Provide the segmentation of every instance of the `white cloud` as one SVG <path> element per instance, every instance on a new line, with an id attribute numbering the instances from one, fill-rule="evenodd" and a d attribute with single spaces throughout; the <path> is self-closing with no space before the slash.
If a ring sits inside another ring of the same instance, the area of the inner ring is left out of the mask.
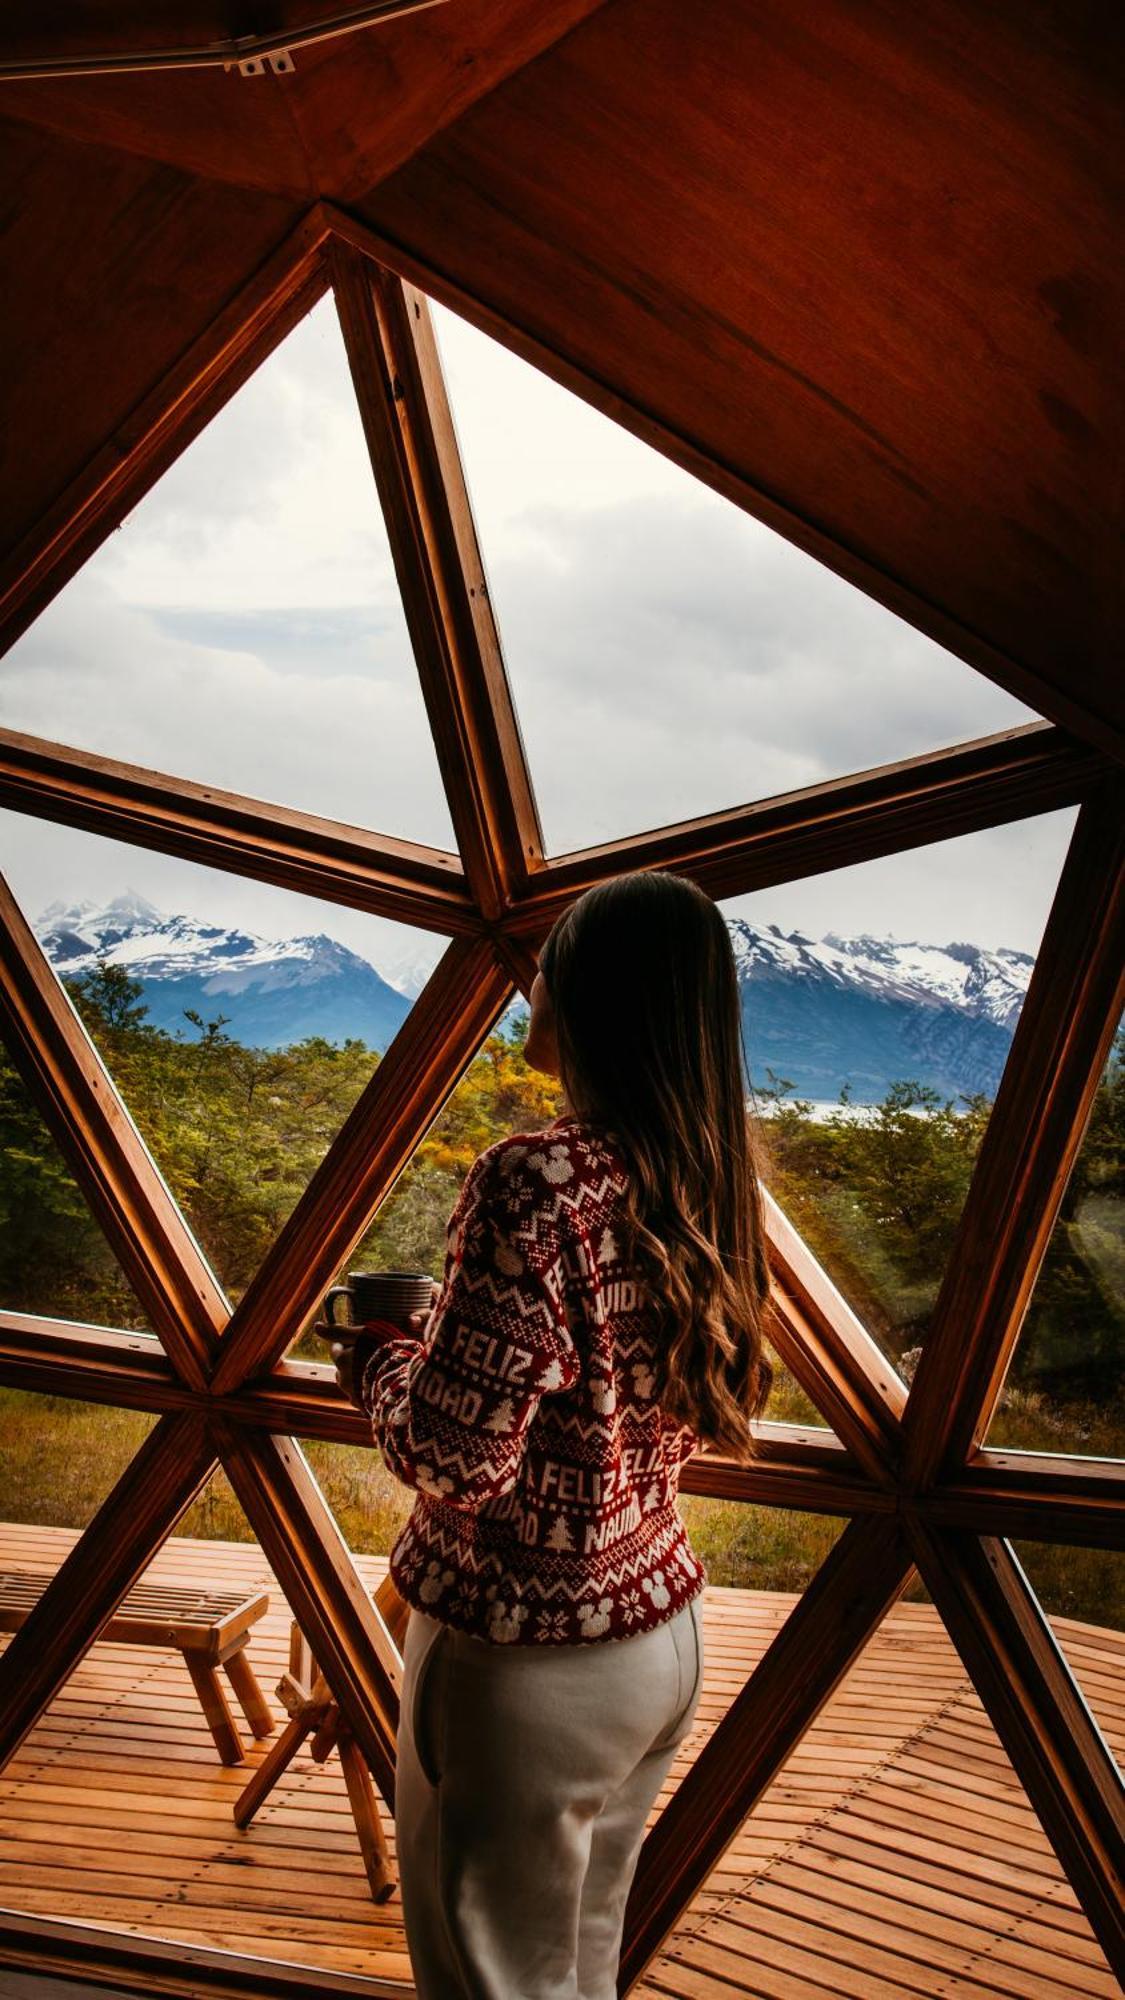
<path id="1" fill-rule="evenodd" d="M 447 313 L 436 315 L 485 554 L 549 853 L 601 842 L 1014 725 L 1031 713 L 927 639 L 654 452 Z M 454 840 L 333 308 L 321 304 L 7 656 L 0 689 L 4 725 L 443 847 Z M 1071 815 L 1057 815 L 774 891 L 753 904 L 785 928 L 866 930 L 1035 948 Z M 110 896 L 129 883 L 165 906 L 177 904 L 264 931 L 326 928 L 356 945 L 373 920 L 328 908 L 288 919 L 276 891 L 10 816 L 8 848 L 32 913 L 57 896 Z"/>

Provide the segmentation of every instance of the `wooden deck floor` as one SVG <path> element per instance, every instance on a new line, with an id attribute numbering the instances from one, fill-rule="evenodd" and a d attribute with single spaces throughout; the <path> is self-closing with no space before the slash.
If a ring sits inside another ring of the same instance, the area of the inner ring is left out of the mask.
<path id="1" fill-rule="evenodd" d="M 753 1995 L 768 2000 L 894 2000 L 1012 1996 L 1014 2000 L 1094 2000 L 1120 1990 L 932 1607 L 897 1606 L 702 1890 L 635 1994 L 689 2000 Z M 250 1767 L 221 1768 L 178 1655 L 99 1643 L 0 1781 L 0 1902 L 7 1908 L 97 1922 L 115 1929 L 406 1983 L 410 1975 L 397 1896 L 380 1908 L 368 1899 L 337 1759 L 322 1769 L 303 1754 L 247 1834 L 233 1828 L 230 1809 Z M 794 1600 L 791 1594 L 709 1588 L 705 1597 L 706 1678 L 700 1710 L 653 1817 L 717 1725 Z M 165 1581 L 271 1589 L 271 1613 L 253 1633 L 252 1656 L 269 1693 L 286 1663 L 289 1613 L 256 1546 L 173 1539 L 149 1573 Z M 1125 1743 L 1125 1635 L 1061 1619 L 1056 1629 L 1119 1760 Z M 66 1530 L 0 1525 L 0 1561 L 56 1566 L 74 1537 Z M 385 1558 L 361 1557 L 360 1566 L 373 1588 L 385 1571 Z"/>

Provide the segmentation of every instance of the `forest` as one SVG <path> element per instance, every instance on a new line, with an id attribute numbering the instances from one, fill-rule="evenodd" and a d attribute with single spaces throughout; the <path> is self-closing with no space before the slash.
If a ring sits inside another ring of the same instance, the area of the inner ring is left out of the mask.
<path id="1" fill-rule="evenodd" d="M 232 1302 L 237 1300 L 381 1058 L 356 1039 L 339 1045 L 314 1037 L 276 1051 L 246 1047 L 227 1035 L 225 1021 L 191 1012 L 174 1035 L 149 1023 L 140 983 L 104 959 L 68 985 L 71 996 L 171 1190 Z M 851 1105 L 846 1087 L 829 1115 L 816 1116 L 783 1076 L 770 1072 L 755 1099 L 763 1178 L 852 1307 L 908 1381 L 920 1354 L 991 1106 L 983 1096 L 950 1101 L 907 1079 L 896 1083 L 877 1106 Z M 1119 1029 L 988 1441 L 1014 1448 L 1125 1456 L 1125 1037 Z M 0 1059 L 0 1303 L 7 1309 L 143 1331 L 144 1316 L 13 1067 Z M 472 1160 L 497 1137 L 546 1124 L 560 1109 L 560 1086 L 524 1062 L 525 1021 L 490 1036 L 431 1126 L 348 1265 L 442 1269 L 446 1221 Z M 153 1421 L 140 1413 L 83 1406 L 68 1399 L 0 1389 L 0 1518 L 83 1526 Z M 800 1590 L 844 1524 L 840 1521 L 683 1495 L 680 1504 L 712 1583 Z M 386 1551 L 412 1499 L 389 1475 L 376 1451 L 309 1443 L 307 1452 L 352 1546 Z M 1018 1543 L 1016 1549 L 1048 1608 L 1116 1625 L 1125 1622 L 1125 1567 L 1120 1556 Z M 182 1532 L 245 1538 L 250 1532 L 220 1474 L 183 1520 Z M 778 1359 L 768 1417 L 813 1424 L 823 1421 Z M 324 1360 L 324 1348 L 307 1332 L 294 1350 Z"/>

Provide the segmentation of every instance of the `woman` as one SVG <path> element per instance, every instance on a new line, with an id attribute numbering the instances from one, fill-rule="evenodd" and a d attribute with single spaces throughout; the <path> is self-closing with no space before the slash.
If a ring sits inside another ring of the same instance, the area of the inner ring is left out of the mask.
<path id="1" fill-rule="evenodd" d="M 494 1142 L 474 1162 L 449 1221 L 444 1276 L 429 1316 L 417 1315 L 413 1334 L 373 1321 L 336 1353 L 341 1385 L 368 1414 L 389 1468 L 419 1495 L 389 1558 L 392 1578 L 412 1607 L 405 1644 L 394 1810 L 404 1921 L 420 2000 L 614 2000 L 626 1902 L 649 1812 L 695 1714 L 702 1687 L 702 1569 L 675 1504 L 680 1465 L 703 1442 L 744 1463 L 772 1376 L 761 1346 L 767 1279 L 760 1194 L 746 1109 L 738 988 L 729 934 L 715 903 L 685 877 L 638 871 L 595 885 L 561 915 L 543 946 L 532 990 L 526 1061 L 564 1083 L 564 1112 L 547 1127 Z"/>

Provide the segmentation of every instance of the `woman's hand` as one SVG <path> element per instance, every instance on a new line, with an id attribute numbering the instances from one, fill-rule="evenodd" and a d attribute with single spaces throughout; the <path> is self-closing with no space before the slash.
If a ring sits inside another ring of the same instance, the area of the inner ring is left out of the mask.
<path id="1" fill-rule="evenodd" d="M 336 1330 L 339 1337 L 331 1342 L 330 1352 L 336 1368 L 338 1386 L 343 1394 L 358 1407 L 362 1407 L 359 1397 L 359 1376 L 362 1366 L 370 1356 L 373 1343 L 394 1337 L 390 1332 L 367 1331 L 363 1326 L 351 1327 L 340 1324 Z M 435 1281 L 432 1286 L 430 1307 L 408 1315 L 401 1332 L 420 1340 L 440 1294 L 440 1285 Z"/>

